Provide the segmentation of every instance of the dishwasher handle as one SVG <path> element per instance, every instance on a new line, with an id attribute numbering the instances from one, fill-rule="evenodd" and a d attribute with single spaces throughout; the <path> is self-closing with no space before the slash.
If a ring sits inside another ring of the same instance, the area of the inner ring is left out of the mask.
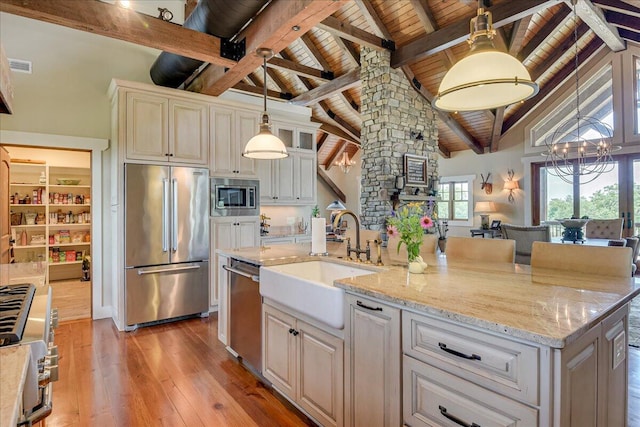
<path id="1" fill-rule="evenodd" d="M 237 274 L 250 279 L 254 281 L 255 282 L 259 283 L 259 276 L 257 275 L 252 275 L 250 274 L 234 268 L 224 265 L 221 267 L 227 271 L 232 273 Z"/>

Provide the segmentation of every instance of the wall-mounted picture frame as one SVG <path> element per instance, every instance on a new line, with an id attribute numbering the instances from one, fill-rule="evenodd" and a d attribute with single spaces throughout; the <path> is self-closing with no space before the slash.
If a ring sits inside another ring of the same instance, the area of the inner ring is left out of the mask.
<path id="1" fill-rule="evenodd" d="M 410 154 L 404 154 L 404 174 L 406 178 L 405 184 L 408 186 L 419 187 L 428 187 L 428 179 L 427 168 L 428 158 L 425 156 L 421 156 Z"/>

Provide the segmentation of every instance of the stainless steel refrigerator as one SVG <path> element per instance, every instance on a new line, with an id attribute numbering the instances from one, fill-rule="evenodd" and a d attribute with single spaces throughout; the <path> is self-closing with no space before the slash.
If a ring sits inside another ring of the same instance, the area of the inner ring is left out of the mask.
<path id="1" fill-rule="evenodd" d="M 209 205 L 209 187 L 208 170 L 203 168 L 175 167 L 153 165 L 125 164 L 125 321 L 127 329 L 133 329 L 139 324 L 193 314 L 208 312 Z"/>

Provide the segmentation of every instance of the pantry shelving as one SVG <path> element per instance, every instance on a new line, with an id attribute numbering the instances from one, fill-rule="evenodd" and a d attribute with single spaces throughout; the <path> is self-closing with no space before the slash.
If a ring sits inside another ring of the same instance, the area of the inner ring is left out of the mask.
<path id="1" fill-rule="evenodd" d="M 33 162 L 25 163 L 12 161 L 10 171 L 10 208 L 12 237 L 15 241 L 13 248 L 16 262 L 41 261 L 48 260 L 49 280 L 69 279 L 82 277 L 81 260 L 91 252 L 91 168 L 53 166 L 45 163 Z"/>

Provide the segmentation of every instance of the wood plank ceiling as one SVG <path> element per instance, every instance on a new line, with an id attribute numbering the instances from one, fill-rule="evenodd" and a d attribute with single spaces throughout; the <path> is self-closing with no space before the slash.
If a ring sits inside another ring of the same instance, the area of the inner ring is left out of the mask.
<path id="1" fill-rule="evenodd" d="M 129 15 L 135 12 L 97 1 L 78 2 L 74 0 L 2 0 L 0 10 L 165 50 L 209 62 L 185 83 L 185 89 L 215 95 L 230 89 L 261 94 L 264 86 L 261 59 L 251 53 L 258 47 L 271 47 L 277 54 L 268 64 L 267 86 L 270 97 L 290 100 L 294 104 L 311 106 L 314 120 L 321 123 L 317 138 L 318 162 L 328 170 L 345 150 L 352 158 L 360 146 L 360 47 L 365 46 L 392 51 L 392 66 L 401 69 L 424 97 L 431 100 L 447 70 L 468 52 L 469 21 L 476 13 L 478 3 L 470 0 L 274 0 L 246 25 L 235 39 L 246 39 L 247 54 L 236 63 L 218 54 L 219 38 L 179 27 L 151 17 L 145 18 L 151 30 L 142 33 L 132 26 Z M 500 149 L 500 137 L 574 71 L 574 21 L 571 1 L 517 0 L 484 0 L 486 8 L 492 12 L 497 35 L 494 41 L 497 47 L 507 51 L 522 61 L 540 87 L 540 94 L 522 103 L 490 111 L 455 113 L 438 113 L 439 149 L 443 156 L 449 156 L 451 152 L 470 149 L 479 154 Z M 628 41 L 640 43 L 640 2 L 616 0 L 577 0 L 579 62 L 583 62 L 600 49 L 622 50 Z M 192 10 L 195 0 L 188 0 L 186 10 Z"/>

